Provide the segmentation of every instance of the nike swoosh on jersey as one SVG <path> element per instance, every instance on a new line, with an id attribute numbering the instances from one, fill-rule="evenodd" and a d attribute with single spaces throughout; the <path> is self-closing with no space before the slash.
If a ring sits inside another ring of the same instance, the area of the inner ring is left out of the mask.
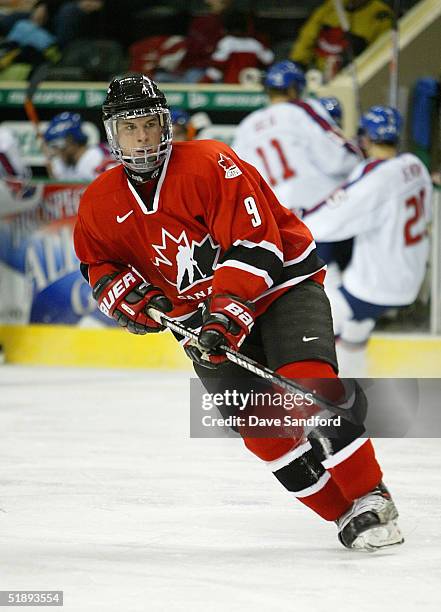
<path id="1" fill-rule="evenodd" d="M 133 212 L 133 210 L 131 210 L 125 215 L 121 217 L 118 214 L 117 219 L 116 217 L 118 223 L 121 223 L 125 221 Z"/>
<path id="2" fill-rule="evenodd" d="M 303 336 L 302 341 L 304 342 L 308 342 L 314 340 L 319 339 L 319 337 L 309 337 Z"/>

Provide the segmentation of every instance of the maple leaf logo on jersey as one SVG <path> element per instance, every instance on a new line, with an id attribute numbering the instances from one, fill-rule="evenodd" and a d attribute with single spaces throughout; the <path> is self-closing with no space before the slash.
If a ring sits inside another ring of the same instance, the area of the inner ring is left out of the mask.
<path id="1" fill-rule="evenodd" d="M 153 262 L 158 268 L 165 280 L 176 287 L 180 294 L 197 284 L 212 278 L 220 253 L 220 246 L 214 243 L 212 238 L 208 233 L 201 241 L 189 240 L 184 229 L 177 238 L 162 227 L 162 245 L 151 245 L 158 255 Z"/>
<path id="2" fill-rule="evenodd" d="M 224 169 L 225 173 L 225 178 L 228 179 L 234 178 L 242 174 L 241 170 L 237 166 L 233 160 L 229 157 L 221 153 L 220 152 L 219 157 L 218 164 Z"/>

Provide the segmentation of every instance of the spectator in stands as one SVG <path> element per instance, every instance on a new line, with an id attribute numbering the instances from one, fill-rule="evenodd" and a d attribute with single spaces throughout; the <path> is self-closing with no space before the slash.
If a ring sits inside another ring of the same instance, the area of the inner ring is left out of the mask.
<path id="1" fill-rule="evenodd" d="M 0 35 L 6 36 L 10 31 L 17 21 L 30 18 L 35 4 L 36 4 L 36 0 L 0 0 Z M 48 20 L 46 26 L 53 34 L 53 20 L 58 10 L 65 1 L 66 0 L 46 0 L 41 4 L 45 4 L 48 12 Z M 4 7 L 7 9 L 3 14 L 1 10 Z"/>
<path id="2" fill-rule="evenodd" d="M 32 9 L 35 0 L 19 0 L 15 2 L 12 0 L 0 0 L 0 35 L 5 36 L 10 30 L 17 20 L 28 18 Z"/>
<path id="3" fill-rule="evenodd" d="M 245 83 L 248 79 L 248 74 L 254 70 L 258 82 L 260 75 L 260 69 L 265 68 L 274 61 L 274 53 L 255 38 L 247 34 L 248 26 L 246 14 L 236 11 L 232 11 L 225 15 L 224 24 L 226 34 L 219 40 L 211 57 L 210 65 L 207 69 L 201 82 Z"/>
<path id="4" fill-rule="evenodd" d="M 57 0 L 37 0 L 34 4 L 31 12 L 28 18 L 20 19 L 13 25 L 0 49 L 0 69 L 4 69 L 15 63 L 28 64 L 35 66 L 44 62 L 56 62 L 60 59 L 60 55 L 55 36 L 49 31 L 49 21 L 54 11 L 58 7 Z"/>
<path id="5" fill-rule="evenodd" d="M 293 61 L 302 64 L 304 68 L 317 68 L 323 72 L 326 81 L 333 77 L 348 61 L 348 50 L 351 44 L 354 55 L 358 55 L 384 32 L 391 28 L 393 16 L 390 7 L 382 0 L 343 0 L 344 7 L 351 31 L 346 35 L 343 30 L 333 0 L 325 0 L 322 5 L 315 10 L 302 28 L 292 48 L 290 57 Z"/>
<path id="6" fill-rule="evenodd" d="M 51 177 L 58 180 L 91 181 L 97 177 L 103 171 L 116 164 L 106 145 L 88 145 L 87 136 L 83 129 L 81 116 L 77 113 L 64 112 L 55 116 L 50 122 L 44 135 L 47 153 L 50 160 L 50 169 Z"/>
<path id="7" fill-rule="evenodd" d="M 64 2 L 57 14 L 56 25 L 56 33 L 60 46 L 64 47 L 75 40 L 80 39 L 108 39 L 117 40 L 124 43 L 127 35 L 131 29 L 131 21 L 134 15 L 147 4 L 147 0 L 131 0 L 127 2 L 123 0 L 70 0 Z"/>
<path id="8" fill-rule="evenodd" d="M 96 37 L 101 31 L 104 18 L 104 0 L 78 0 L 74 1 L 65 2 L 58 12 L 56 23 L 56 32 L 58 41 L 62 47 L 75 39 L 80 38 Z"/>
<path id="9" fill-rule="evenodd" d="M 194 16 L 190 23 L 187 35 L 187 51 L 179 69 L 184 72 L 186 82 L 197 82 L 204 75 L 205 69 L 209 66 L 212 53 L 213 53 L 217 43 L 225 33 L 223 20 L 225 12 L 229 10 L 233 0 L 204 0 L 207 6 L 208 12 L 204 14 Z"/>
<path id="10" fill-rule="evenodd" d="M 149 70 L 156 80 L 163 82 L 180 82 L 197 83 L 204 77 L 206 69 L 211 65 L 211 58 L 217 43 L 225 35 L 224 22 L 224 15 L 229 9 L 233 0 L 204 0 L 207 10 L 201 14 L 194 15 L 189 24 L 187 35 L 182 42 L 176 41 L 178 45 L 165 45 L 165 52 L 158 48 L 156 54 L 157 70 Z M 181 48 L 186 49 L 183 57 L 175 69 L 166 69 L 166 65 L 171 63 L 162 57 L 167 51 L 167 46 L 170 53 L 175 55 L 180 52 Z M 149 56 L 154 55 L 149 49 Z M 153 39 L 157 37 L 149 37 Z"/>

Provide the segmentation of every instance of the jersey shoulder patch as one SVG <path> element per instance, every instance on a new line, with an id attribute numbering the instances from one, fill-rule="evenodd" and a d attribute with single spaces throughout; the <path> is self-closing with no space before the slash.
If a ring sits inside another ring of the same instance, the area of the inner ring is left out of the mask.
<path id="1" fill-rule="evenodd" d="M 225 174 L 225 179 L 231 179 L 236 177 L 242 174 L 242 171 L 238 167 L 231 157 L 219 151 L 218 164 L 223 170 Z"/>
<path id="2" fill-rule="evenodd" d="M 174 173 L 185 174 L 187 177 L 191 175 L 204 178 L 211 176 L 213 177 L 216 172 L 222 170 L 226 179 L 234 178 L 242 174 L 237 162 L 237 157 L 232 149 L 227 145 L 221 142 L 213 140 L 198 140 L 187 142 L 179 142 L 173 145 L 172 155 L 171 159 Z"/>

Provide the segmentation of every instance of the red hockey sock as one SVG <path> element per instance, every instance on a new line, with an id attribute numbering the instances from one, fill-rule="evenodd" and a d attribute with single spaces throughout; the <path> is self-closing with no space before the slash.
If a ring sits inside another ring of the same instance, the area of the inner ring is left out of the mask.
<path id="1" fill-rule="evenodd" d="M 317 360 L 310 360 L 308 361 L 302 361 L 289 363 L 276 370 L 277 373 L 288 378 L 302 378 L 306 379 L 311 378 L 333 378 L 337 379 L 338 377 L 333 367 L 328 363 Z"/>
<path id="2" fill-rule="evenodd" d="M 283 438 L 274 439 L 262 438 L 244 438 L 244 442 L 247 448 L 261 459 L 265 461 L 275 476 L 288 491 L 302 503 L 310 508 L 323 518 L 330 521 L 335 520 L 349 508 L 351 503 L 342 493 L 332 477 L 314 457 L 309 442 Z M 309 476 L 311 480 L 305 485 L 299 483 L 305 483 Z"/>
<path id="3" fill-rule="evenodd" d="M 322 464 L 331 472 L 333 478 L 338 484 L 340 488 L 348 499 L 352 500 L 361 497 L 376 487 L 382 479 L 382 472 L 380 466 L 376 460 L 375 453 L 371 440 L 358 438 L 354 442 L 337 453 Z"/>
<path id="4" fill-rule="evenodd" d="M 338 485 L 341 491 L 347 499 L 353 500 L 366 494 L 378 485 L 382 478 L 382 471 L 376 459 L 374 450 L 371 441 L 363 438 L 357 438 L 347 446 L 323 462 L 324 467 L 332 474 L 332 478 Z M 337 400 L 343 388 L 336 374 L 330 365 L 319 361 L 307 361 L 288 364 L 279 369 L 278 373 L 288 378 L 320 378 L 335 379 L 335 386 L 328 380 L 322 390 L 327 398 Z M 308 387 L 308 380 L 303 380 L 304 385 Z"/>
<path id="5" fill-rule="evenodd" d="M 275 476 L 288 491 L 302 503 L 310 508 L 325 520 L 333 521 L 347 511 L 351 504 L 332 477 L 331 473 L 327 471 L 315 456 L 309 442 L 303 438 L 302 431 L 298 430 L 299 435 L 288 438 L 256 438 L 247 436 L 243 431 L 244 442 L 247 448 L 266 463 Z M 310 383 L 316 388 L 321 383 L 317 379 L 328 379 L 323 383 L 327 390 L 326 396 L 336 400 L 341 394 L 342 387 L 331 366 L 318 360 L 291 364 L 280 369 L 278 373 L 290 378 L 305 379 L 315 379 Z M 329 379 L 337 384 L 329 386 Z M 322 388 L 319 389 L 325 394 Z"/>
<path id="6" fill-rule="evenodd" d="M 332 366 L 328 363 L 316 360 L 303 361 L 287 364 L 278 369 L 277 373 L 287 378 L 296 379 L 300 379 L 300 384 L 306 387 L 314 387 L 318 393 L 332 401 L 336 401 L 340 399 L 345 390 L 336 373 Z"/>
<path id="7" fill-rule="evenodd" d="M 244 437 L 243 439 L 246 447 L 255 455 L 264 461 L 273 461 L 280 458 L 294 448 L 300 441 L 289 438 L 260 438 Z"/>
<path id="8" fill-rule="evenodd" d="M 337 484 L 328 472 L 325 472 L 323 476 L 317 483 L 316 488 L 321 487 L 319 490 L 313 491 L 311 486 L 311 492 L 308 493 L 308 489 L 302 492 L 302 496 L 296 495 L 297 499 L 302 503 L 314 511 L 325 520 L 334 521 L 347 511 L 352 504 L 344 495 Z"/>
<path id="9" fill-rule="evenodd" d="M 340 382 L 331 365 L 320 361 L 304 361 L 286 365 L 278 369 L 277 373 L 287 378 L 310 379 L 301 381 L 306 387 L 313 386 L 320 393 L 332 400 L 339 399 L 344 389 Z M 268 432 L 268 436 L 255 438 L 249 435 L 250 428 L 242 425 L 239 430 L 248 449 L 261 459 L 265 461 L 272 461 L 280 457 L 299 444 L 303 438 L 303 427 L 290 428 L 288 436 L 279 438 L 280 430 L 274 429 Z M 257 406 L 253 408 L 253 415 L 264 417 L 268 415 L 268 408 Z M 276 416 L 283 419 L 283 408 L 272 407 L 271 416 Z M 312 406 L 310 413 L 315 414 L 318 410 Z M 321 379 L 323 379 L 323 389 L 321 386 Z M 272 432 L 276 437 L 270 437 Z"/>
<path id="10" fill-rule="evenodd" d="M 300 502 L 309 507 L 326 520 L 335 520 L 349 508 L 351 504 L 338 485 L 329 472 L 324 472 L 317 483 L 296 495 Z M 311 385 L 329 399 L 339 399 L 344 390 L 333 368 L 330 364 L 316 360 L 311 360 L 287 364 L 278 369 L 277 373 L 287 378 L 298 379 L 307 379 L 300 382 L 307 387 Z M 322 385 L 318 379 L 324 379 Z"/>

